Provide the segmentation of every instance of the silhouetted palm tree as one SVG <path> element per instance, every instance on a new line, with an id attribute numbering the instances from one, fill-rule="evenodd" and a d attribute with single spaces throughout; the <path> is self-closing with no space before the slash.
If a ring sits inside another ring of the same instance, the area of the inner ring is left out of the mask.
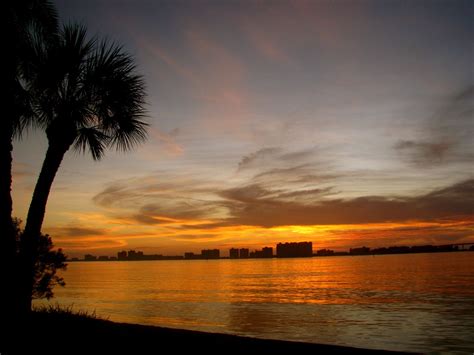
<path id="1" fill-rule="evenodd" d="M 29 94 L 24 85 L 24 73 L 31 59 L 31 49 L 34 38 L 43 41 L 53 41 L 57 33 L 57 14 L 55 8 L 51 2 L 46 0 L 21 0 L 7 1 L 2 4 L 4 31 L 2 47 L 1 81 L 3 98 L 2 103 L 2 117 L 0 121 L 0 279 L 3 286 L 8 289 L 1 292 L 0 307 L 0 319 L 8 323 L 10 318 L 15 315 L 17 294 L 16 282 L 17 278 L 15 265 L 17 253 L 17 247 L 12 219 L 12 200 L 11 196 L 12 174 L 12 163 L 13 137 L 20 136 L 23 130 L 33 119 L 29 98 Z"/>
<path id="2" fill-rule="evenodd" d="M 48 147 L 41 171 L 34 191 L 28 214 L 22 242 L 22 262 L 29 267 L 25 270 L 24 309 L 29 310 L 31 306 L 31 290 L 33 278 L 33 269 L 38 240 L 45 213 L 48 196 L 55 176 L 66 152 L 72 147 L 82 152 L 89 150 L 94 160 L 99 160 L 108 146 L 114 146 L 119 150 L 128 150 L 146 139 L 146 124 L 143 120 L 145 91 L 142 77 L 136 74 L 133 58 L 116 45 L 94 39 L 88 40 L 85 27 L 77 25 L 67 25 L 61 31 L 57 45 L 48 47 L 40 44 L 36 48 L 36 62 L 31 67 L 29 78 L 29 89 L 34 95 L 34 110 L 41 126 L 45 129 L 48 141 Z"/>

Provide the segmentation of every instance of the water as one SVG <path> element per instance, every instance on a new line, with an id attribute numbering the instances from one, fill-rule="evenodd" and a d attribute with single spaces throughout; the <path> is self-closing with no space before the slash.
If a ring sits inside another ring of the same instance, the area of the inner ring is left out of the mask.
<path id="1" fill-rule="evenodd" d="M 473 353 L 474 347 L 474 252 L 460 252 L 455 253 L 284 259 L 215 260 L 120 262 L 72 262 L 64 276 L 68 285 L 64 288 L 57 288 L 55 302 L 64 305 L 74 304 L 75 309 L 95 310 L 98 315 L 117 321 L 235 334 L 256 337 L 344 345 L 369 348 L 423 352 L 460 352 Z"/>

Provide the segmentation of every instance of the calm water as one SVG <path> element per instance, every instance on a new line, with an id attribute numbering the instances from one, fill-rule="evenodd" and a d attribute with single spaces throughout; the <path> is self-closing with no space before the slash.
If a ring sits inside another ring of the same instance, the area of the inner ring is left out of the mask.
<path id="1" fill-rule="evenodd" d="M 97 314 L 118 321 L 236 334 L 248 336 L 385 349 L 427 352 L 474 352 L 474 252 L 456 253 L 431 254 L 282 259 L 220 260 L 70 263 L 68 271 L 63 274 L 68 285 L 64 288 L 57 288 L 55 302 L 79 309 L 96 310 Z"/>

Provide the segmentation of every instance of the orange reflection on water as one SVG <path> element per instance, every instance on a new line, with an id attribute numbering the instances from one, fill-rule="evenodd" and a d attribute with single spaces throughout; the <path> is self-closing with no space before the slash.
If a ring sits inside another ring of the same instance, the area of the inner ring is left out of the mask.
<path id="1" fill-rule="evenodd" d="M 436 291 L 444 295 L 466 293 L 474 294 L 463 286 L 467 280 L 471 281 L 469 270 L 474 269 L 474 254 L 466 253 L 444 254 L 433 254 L 358 256 L 287 259 L 212 260 L 131 262 L 81 263 L 70 263 L 69 269 L 64 275 L 68 285 L 65 289 L 57 288 L 58 299 L 85 302 L 102 300 L 110 303 L 110 307 L 121 307 L 122 302 L 145 302 L 151 300 L 163 302 L 259 302 L 332 304 L 394 302 L 408 302 L 410 298 L 406 291 L 418 294 Z"/>
<path id="2" fill-rule="evenodd" d="M 63 273 L 68 286 L 56 289 L 57 297 L 54 301 L 80 309 L 94 310 L 101 316 L 108 317 L 112 320 L 244 335 L 259 337 L 350 345 L 355 346 L 426 352 L 453 350 L 442 339 L 449 337 L 465 347 L 472 345 L 472 332 L 474 328 L 474 252 L 453 253 L 272 259 L 118 262 L 86 262 L 70 263 L 68 272 Z"/>

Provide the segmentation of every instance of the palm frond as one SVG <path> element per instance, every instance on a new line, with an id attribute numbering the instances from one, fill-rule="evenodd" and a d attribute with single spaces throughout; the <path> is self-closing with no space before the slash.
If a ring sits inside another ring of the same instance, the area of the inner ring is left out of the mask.
<path id="1" fill-rule="evenodd" d="M 31 87 L 35 94 L 33 107 L 40 123 L 49 133 L 48 140 L 57 134 L 57 139 L 61 140 L 61 131 L 47 128 L 54 124 L 60 127 L 66 127 L 70 130 L 78 130 L 74 146 L 76 150 L 83 152 L 87 149 L 91 152 L 93 159 L 97 160 L 101 158 L 105 149 L 113 145 L 120 151 L 127 151 L 147 139 L 144 104 L 145 88 L 143 77 L 137 74 L 133 58 L 117 44 L 88 37 L 84 25 L 70 24 L 63 27 L 56 44 L 45 47 L 37 46 L 38 58 L 35 69 L 36 73 L 31 82 Z"/>
<path id="2" fill-rule="evenodd" d="M 34 112 L 32 104 L 32 99 L 29 91 L 25 89 L 19 80 L 15 80 L 14 97 L 14 101 L 15 113 L 17 116 L 12 122 L 12 130 L 14 138 L 22 138 L 22 134 L 27 128 L 31 126 L 35 123 L 35 119 Z"/>
<path id="3" fill-rule="evenodd" d="M 147 124 L 144 120 L 145 116 L 144 104 L 145 88 L 143 77 L 135 73 L 136 70 L 133 57 L 123 51 L 122 47 L 113 43 L 109 44 L 107 41 L 102 41 L 98 45 L 94 55 L 89 61 L 87 77 L 85 79 L 85 87 L 92 87 L 91 94 L 93 98 L 91 108 L 93 113 L 90 117 L 98 120 L 101 128 L 111 139 L 110 143 L 116 146 L 118 150 L 123 151 L 129 150 L 146 140 L 146 130 Z"/>
<path id="4" fill-rule="evenodd" d="M 110 144 L 116 146 L 118 151 L 122 151 L 123 152 L 131 150 L 136 146 L 146 141 L 147 137 L 147 131 L 148 123 L 140 119 L 140 116 L 136 117 L 130 116 L 124 116 L 123 120 L 118 120 L 118 127 L 112 131 L 111 139 Z"/>
<path id="5" fill-rule="evenodd" d="M 110 140 L 108 136 L 103 133 L 99 130 L 93 127 L 83 127 L 78 130 L 78 134 L 76 140 L 74 144 L 74 149 L 79 152 L 84 153 L 88 148 L 94 160 L 100 160 L 104 154 L 104 152 L 109 140 Z"/>

